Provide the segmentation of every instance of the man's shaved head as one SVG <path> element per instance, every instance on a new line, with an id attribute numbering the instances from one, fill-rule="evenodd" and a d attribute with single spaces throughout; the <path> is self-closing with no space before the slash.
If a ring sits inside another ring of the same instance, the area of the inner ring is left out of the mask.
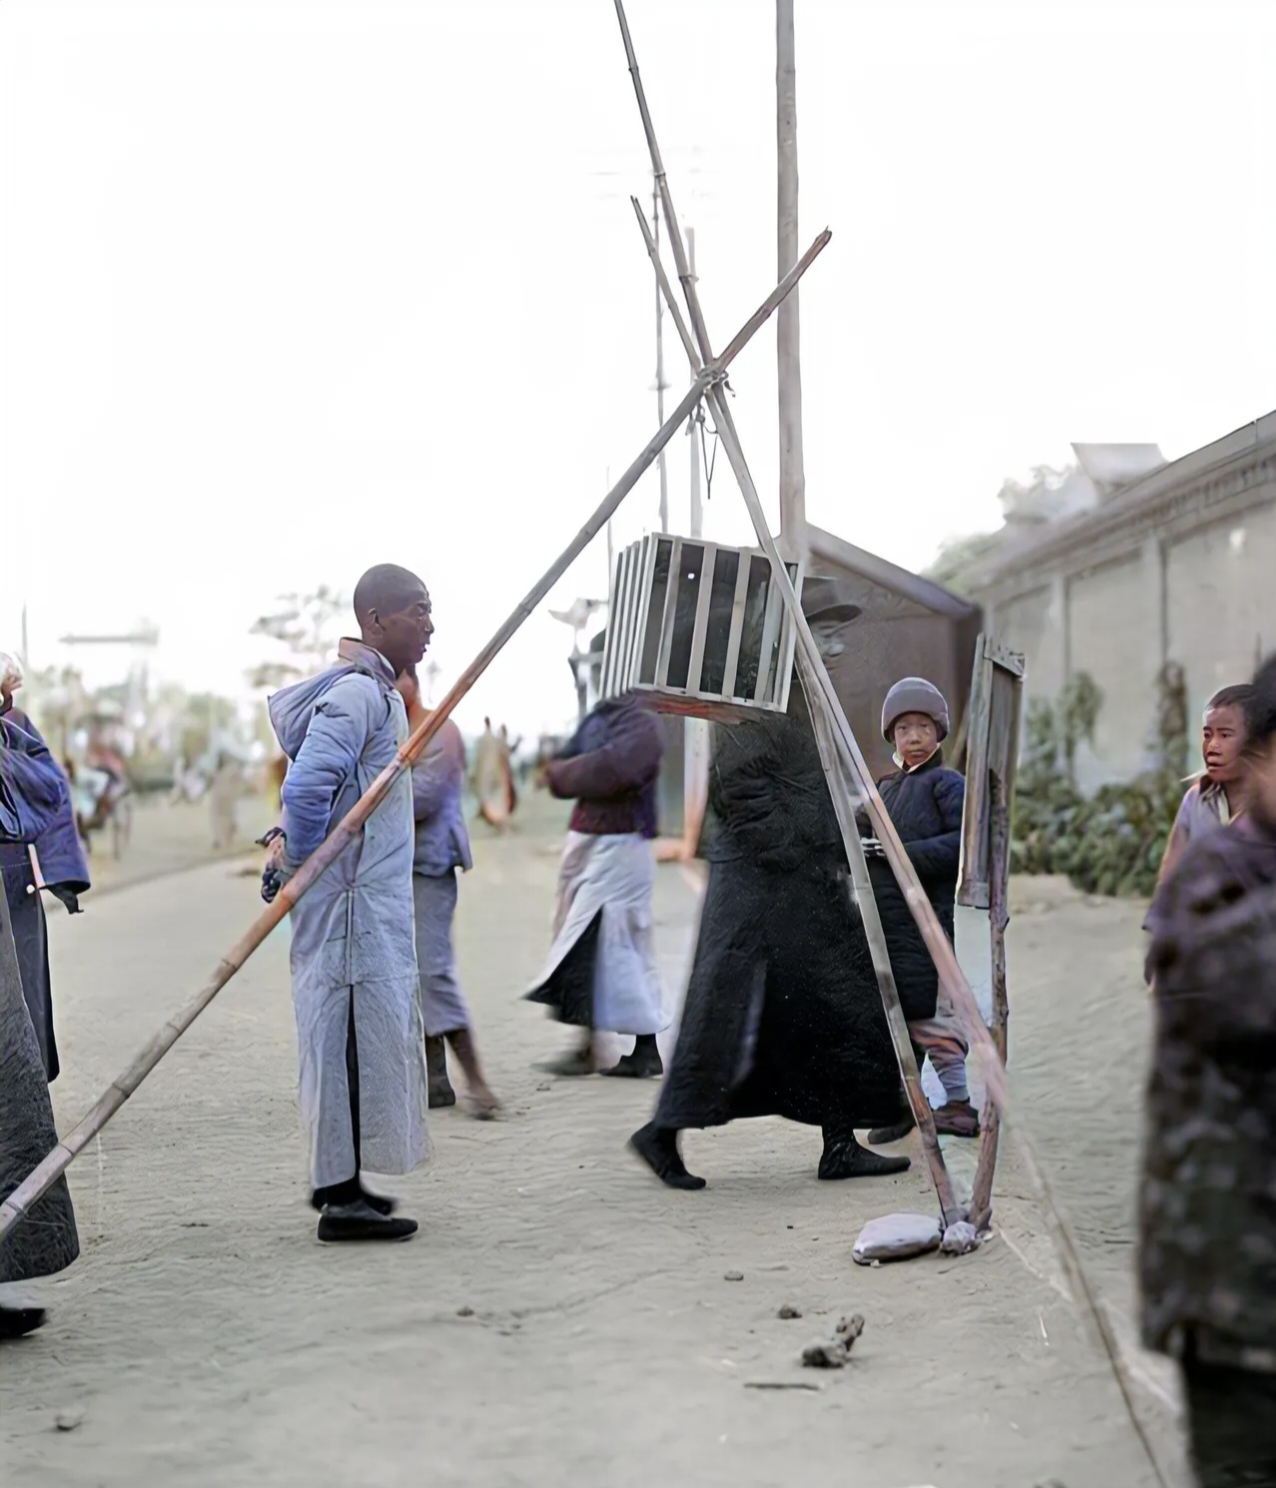
<path id="1" fill-rule="evenodd" d="M 413 573 L 396 565 L 384 564 L 368 570 L 357 583 L 354 596 L 354 607 L 363 642 L 381 652 L 392 665 L 396 675 L 422 659 L 433 631 L 430 600 L 424 582 Z"/>
<path id="2" fill-rule="evenodd" d="M 354 612 L 361 625 L 375 613 L 383 617 L 399 613 L 415 602 L 425 593 L 426 587 L 420 577 L 395 564 L 380 564 L 366 571 L 356 585 L 353 601 Z"/>

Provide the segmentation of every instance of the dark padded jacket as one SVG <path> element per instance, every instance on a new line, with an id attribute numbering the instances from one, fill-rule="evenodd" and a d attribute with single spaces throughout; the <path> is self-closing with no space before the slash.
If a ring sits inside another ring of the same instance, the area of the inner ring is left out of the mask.
<path id="1" fill-rule="evenodd" d="M 1149 1089 L 1141 1219 L 1142 1326 L 1146 1346 L 1175 1354 L 1186 1344 L 1203 1360 L 1276 1373 L 1276 825 L 1250 816 L 1191 843 L 1159 894 L 1151 916 L 1153 977 L 1157 1024 Z"/>
<path id="2" fill-rule="evenodd" d="M 960 773 L 943 765 L 939 750 L 923 765 L 911 772 L 900 770 L 877 783 L 883 802 L 943 928 L 951 940 L 954 933 L 954 905 L 959 866 L 964 780 Z M 870 875 L 886 937 L 892 968 L 906 1018 L 914 1020 L 934 1017 L 938 988 L 938 973 L 887 860 L 875 857 L 869 861 Z M 861 813 L 860 830 L 866 836 L 873 835 L 867 817 Z"/>
<path id="3" fill-rule="evenodd" d="M 653 714 L 632 694 L 601 703 L 591 712 L 561 754 L 547 767 L 547 780 L 553 796 L 577 801 L 570 824 L 573 831 L 596 836 L 639 833 L 648 838 L 656 836 L 656 787 L 663 747 L 659 727 Z"/>

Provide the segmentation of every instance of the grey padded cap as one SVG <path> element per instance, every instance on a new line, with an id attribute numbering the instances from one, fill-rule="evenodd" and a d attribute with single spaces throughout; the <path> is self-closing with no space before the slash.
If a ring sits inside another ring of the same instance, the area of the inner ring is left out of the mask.
<path id="1" fill-rule="evenodd" d="M 915 712 L 925 714 L 935 720 L 940 742 L 947 737 L 950 725 L 949 709 L 943 694 L 930 682 L 922 678 L 908 677 L 896 683 L 888 692 L 882 708 L 882 733 L 887 742 L 893 742 L 893 729 L 897 720 L 905 714 Z"/>

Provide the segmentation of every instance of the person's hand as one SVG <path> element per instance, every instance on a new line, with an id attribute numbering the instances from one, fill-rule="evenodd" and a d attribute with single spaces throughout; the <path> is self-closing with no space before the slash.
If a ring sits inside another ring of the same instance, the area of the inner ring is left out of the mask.
<path id="1" fill-rule="evenodd" d="M 261 896 L 267 904 L 273 903 L 283 885 L 291 875 L 285 870 L 284 859 L 286 847 L 286 836 L 280 828 L 274 826 L 258 841 L 259 845 L 267 848 L 267 856 L 262 875 Z"/>

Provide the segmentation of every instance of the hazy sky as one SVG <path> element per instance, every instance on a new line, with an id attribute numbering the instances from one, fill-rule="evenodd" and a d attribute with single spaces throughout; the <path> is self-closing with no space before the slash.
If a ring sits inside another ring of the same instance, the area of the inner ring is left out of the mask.
<path id="1" fill-rule="evenodd" d="M 646 153 L 610 0 L 239 0 L 3 0 L 0 20 L 0 648 L 16 648 L 21 604 L 29 604 L 32 665 L 64 660 L 59 635 L 155 621 L 163 634 L 156 669 L 189 685 L 235 691 L 262 648 L 246 632 L 279 592 L 324 582 L 349 588 L 367 564 L 397 560 L 422 572 L 436 600 L 436 660 L 450 681 L 547 564 L 654 428 L 653 288 L 627 195 L 651 190 Z M 829 224 L 835 238 L 802 289 L 807 505 L 811 519 L 900 563 L 923 566 L 947 535 L 995 525 L 1001 480 L 1067 457 L 1069 440 L 1153 440 L 1174 457 L 1276 406 L 1276 63 L 1269 6 L 1035 0 L 982 4 L 797 0 L 802 240 Z M 680 213 L 695 226 L 703 299 L 721 345 L 776 279 L 772 0 L 629 0 L 630 21 Z M 538 615 L 481 684 L 461 722 L 492 712 L 529 731 L 571 714 L 567 628 Z M 736 365 L 737 419 L 761 489 L 773 493 L 776 463 L 774 329 L 764 331 Z M 748 522 L 721 459 L 707 516 L 710 536 L 745 541 Z M 617 542 L 656 523 L 654 471 L 623 509 Z M 601 543 L 557 591 L 558 604 L 606 587 Z M 686 530 L 687 439 L 671 444 L 672 526 Z M 668 333 L 668 380 L 680 387 L 686 364 Z M 128 665 L 118 651 L 93 658 L 99 679 Z"/>

